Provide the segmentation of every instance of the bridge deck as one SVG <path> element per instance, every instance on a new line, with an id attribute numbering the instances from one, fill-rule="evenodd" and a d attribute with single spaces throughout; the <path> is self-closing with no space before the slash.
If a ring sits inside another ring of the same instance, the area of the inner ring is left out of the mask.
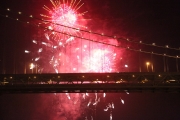
<path id="1" fill-rule="evenodd" d="M 1 74 L 0 77 L 0 93 L 56 93 L 77 92 L 180 92 L 180 73 L 156 73 L 152 72 L 144 73 L 135 73 L 130 72 L 126 73 L 71 73 L 49 74 Z"/>

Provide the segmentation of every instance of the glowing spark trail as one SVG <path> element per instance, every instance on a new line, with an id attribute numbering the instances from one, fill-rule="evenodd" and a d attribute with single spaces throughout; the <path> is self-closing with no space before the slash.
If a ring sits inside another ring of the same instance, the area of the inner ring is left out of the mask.
<path id="1" fill-rule="evenodd" d="M 91 103 L 92 99 L 90 99 L 88 105 L 87 104 L 88 108 Z"/>
<path id="2" fill-rule="evenodd" d="M 103 93 L 103 97 L 106 97 L 106 93 Z"/>
<path id="3" fill-rule="evenodd" d="M 124 100 L 120 98 L 121 99 L 121 103 L 124 104 Z"/>

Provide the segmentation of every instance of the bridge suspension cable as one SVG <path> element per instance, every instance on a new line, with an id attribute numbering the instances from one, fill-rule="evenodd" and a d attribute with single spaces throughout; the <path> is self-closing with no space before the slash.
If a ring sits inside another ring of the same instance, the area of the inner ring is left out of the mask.
<path id="1" fill-rule="evenodd" d="M 116 47 L 132 51 L 143 53 L 155 55 L 167 57 L 174 58 L 180 58 L 180 56 L 176 55 L 177 56 L 172 55 L 157 53 L 150 51 L 145 51 L 141 49 L 135 49 L 125 46 L 115 45 L 99 41 L 94 40 L 92 39 L 86 38 L 79 36 L 74 35 L 63 32 L 58 31 L 56 30 L 52 30 L 46 27 L 42 26 L 32 23 L 23 21 L 17 18 L 10 17 L 7 15 L 0 14 L 2 16 L 10 19 L 15 20 L 22 23 L 26 23 L 33 26 L 43 29 L 51 31 L 58 33 L 65 34 L 63 35 L 71 36 L 76 38 L 80 38 L 81 39 L 90 41 L 102 44 Z M 57 25 L 65 27 L 72 29 L 77 30 L 88 33 L 97 35 L 106 37 L 119 40 L 123 40 L 128 42 L 133 43 L 140 45 L 143 45 L 155 47 L 164 48 L 168 49 L 177 50 L 179 51 L 180 49 L 176 48 L 169 47 L 168 45 L 164 46 L 166 47 L 157 45 L 155 43 L 151 44 L 143 43 L 142 41 L 136 42 L 138 41 L 133 41 L 128 39 L 122 38 L 116 38 L 116 36 L 111 36 L 98 33 L 90 31 L 85 30 L 72 27 L 67 26 L 49 21 L 38 18 L 31 15 L 29 16 L 25 14 L 21 15 L 23 14 L 20 12 L 13 12 L 8 8 L 7 7 L 6 11 L 11 12 L 11 13 L 20 15 L 37 20 L 44 22 L 46 22 Z M 0 9 L 2 9 L 1 6 Z M 3 10 L 5 10 L 4 8 Z"/>
<path id="2" fill-rule="evenodd" d="M 110 35 L 106 35 L 102 33 L 100 33 L 94 32 L 90 30 L 90 31 L 82 29 L 72 27 L 57 23 L 56 23 L 46 20 L 36 17 L 32 16 L 33 15 L 19 14 L 22 12 L 15 12 L 11 11 L 8 7 L 6 10 L 6 11 L 16 14 L 24 16 L 28 18 L 30 18 L 38 20 L 43 22 L 50 23 L 56 25 L 57 25 L 68 28 L 81 31 L 84 32 L 93 34 L 101 36 L 103 36 L 119 40 L 123 40 L 129 42 L 143 45 L 156 47 L 170 49 L 174 50 L 178 50 L 179 52 L 180 48 L 174 48 L 167 45 L 163 46 L 159 45 L 157 45 L 154 43 L 151 44 L 145 43 L 141 41 L 137 41 L 131 40 L 127 38 L 118 38 L 115 36 Z M 0 9 L 2 9 L 1 7 Z M 5 10 L 4 8 L 3 10 Z M 57 32 L 56 30 L 55 32 Z"/>

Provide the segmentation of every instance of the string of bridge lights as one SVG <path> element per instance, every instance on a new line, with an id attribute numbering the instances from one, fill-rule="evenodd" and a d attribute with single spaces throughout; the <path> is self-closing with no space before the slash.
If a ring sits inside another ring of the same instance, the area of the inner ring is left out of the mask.
<path id="1" fill-rule="evenodd" d="M 10 16 L 6 15 L 0 14 L 0 16 L 1 16 L 14 20 L 18 21 L 22 23 L 26 23 L 30 25 L 35 26 L 42 29 L 52 31 L 54 32 L 63 34 L 69 36 L 82 39 L 89 41 L 98 43 L 111 46 L 117 47 L 128 50 L 138 52 L 149 54 L 161 56 L 173 58 L 180 58 L 180 56 L 175 56 L 169 55 L 164 53 L 164 54 L 147 51 L 143 51 L 142 49 L 133 49 L 129 47 L 119 46 L 121 45 L 115 45 L 111 44 L 98 41 L 96 41 L 92 39 L 85 38 L 83 37 L 77 36 L 70 34 L 58 31 L 50 29 L 46 27 L 41 26 L 38 24 L 39 25 L 32 23 L 23 21 L 18 18 L 8 17 Z M 103 35 L 105 34 L 101 33 L 102 34 L 94 32 L 80 29 L 79 28 L 75 28 L 67 26 L 61 24 L 55 23 L 48 21 L 38 18 L 37 18 L 32 15 L 28 15 L 30 16 L 23 14 L 21 13 L 23 12 L 18 11 L 20 12 L 13 12 L 8 8 L 7 7 L 6 11 L 13 13 L 14 13 L 25 16 L 26 17 L 34 19 L 41 21 L 46 22 L 57 25 L 72 29 L 77 30 L 84 32 L 85 32 L 101 36 L 105 36 L 106 37 L 115 39 L 120 40 L 125 40 L 125 41 L 134 43 L 139 44 L 150 46 L 169 49 L 176 50 L 178 50 L 179 52 L 180 49 L 176 48 L 169 47 L 167 44 L 164 48 L 164 46 L 159 46 L 154 43 L 150 44 L 144 43 L 142 41 L 136 42 L 138 41 L 133 41 L 128 39 L 120 38 L 115 37 L 117 36 Z M 2 8 L 0 6 L 0 8 L 1 10 Z M 4 10 L 6 9 L 3 9 Z"/>

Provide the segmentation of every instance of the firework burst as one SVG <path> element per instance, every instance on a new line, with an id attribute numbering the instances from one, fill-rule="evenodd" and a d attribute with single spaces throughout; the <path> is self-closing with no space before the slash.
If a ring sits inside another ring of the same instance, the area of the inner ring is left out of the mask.
<path id="1" fill-rule="evenodd" d="M 68 1 L 63 0 L 62 3 L 60 0 L 56 1 L 50 0 L 53 6 L 53 8 L 51 9 L 45 5 L 44 4 L 43 10 L 44 8 L 47 12 L 48 10 L 49 15 L 40 14 L 45 20 L 44 19 L 44 23 L 50 31 L 46 33 L 46 38 L 48 39 L 52 39 L 60 44 L 65 44 L 69 42 L 74 39 L 69 39 L 69 36 L 72 35 L 77 35 L 80 28 L 84 28 L 86 27 L 82 25 L 82 21 L 80 20 L 83 20 L 82 17 L 87 11 L 82 13 L 77 13 L 78 10 L 82 7 L 84 3 L 81 3 L 81 0 L 78 1 L 74 0 Z"/>

